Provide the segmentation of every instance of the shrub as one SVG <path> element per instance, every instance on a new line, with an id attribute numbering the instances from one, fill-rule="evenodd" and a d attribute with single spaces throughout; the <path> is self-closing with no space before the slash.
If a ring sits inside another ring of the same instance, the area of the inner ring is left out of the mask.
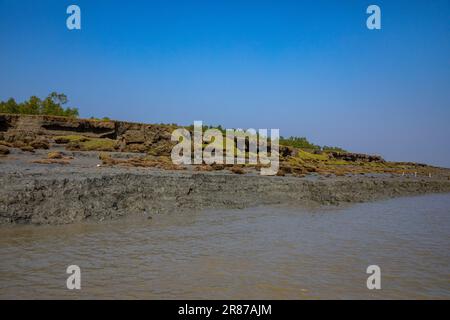
<path id="1" fill-rule="evenodd" d="M 294 137 L 292 136 L 288 138 L 280 137 L 280 142 L 279 140 L 280 145 L 291 146 L 297 148 L 307 149 L 314 150 L 321 150 L 320 146 L 314 144 L 309 142 L 305 137 Z"/>
<path id="2" fill-rule="evenodd" d="M 116 146 L 116 142 L 115 140 L 107 139 L 100 139 L 94 138 L 96 139 L 89 139 L 88 141 L 82 142 L 81 142 L 80 146 L 81 150 L 86 151 L 115 151 Z"/>

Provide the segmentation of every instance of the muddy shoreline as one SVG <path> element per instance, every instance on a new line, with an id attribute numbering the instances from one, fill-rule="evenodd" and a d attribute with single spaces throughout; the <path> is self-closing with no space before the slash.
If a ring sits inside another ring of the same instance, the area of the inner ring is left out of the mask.
<path id="1" fill-rule="evenodd" d="M 21 224 L 66 224 L 84 221 L 100 221 L 117 219 L 125 216 L 136 215 L 150 218 L 156 215 L 170 212 L 175 213 L 195 210 L 229 208 L 243 208 L 264 205 L 277 205 L 302 206 L 306 204 L 333 205 L 371 201 L 403 196 L 450 192 L 450 181 L 445 177 L 424 177 L 385 175 L 350 175 L 342 177 L 329 177 L 310 175 L 302 178 L 286 176 L 267 177 L 256 174 L 237 175 L 224 171 L 213 172 L 175 171 L 141 168 L 101 167 L 95 153 L 91 154 L 76 155 L 76 161 L 69 165 L 41 164 L 32 164 L 29 159 L 38 158 L 39 154 L 18 153 L 0 161 L 0 225 Z"/>
<path id="2" fill-rule="evenodd" d="M 280 167 L 276 176 L 266 177 L 259 175 L 259 166 L 213 166 L 209 165 L 189 166 L 174 165 L 170 157 L 173 144 L 171 133 L 177 125 L 156 125 L 47 116 L 30 116 L 1 114 L 0 119 L 0 225 L 21 224 L 66 224 L 84 221 L 97 221 L 112 220 L 135 215 L 149 219 L 159 214 L 171 213 L 176 214 L 186 211 L 200 211 L 204 209 L 232 209 L 268 205 L 304 206 L 309 204 L 320 205 L 333 205 L 378 200 L 401 196 L 450 192 L 450 170 L 421 164 L 388 162 L 378 156 L 344 152 L 326 152 L 322 150 L 306 150 L 283 145 L 280 154 Z M 244 148 L 241 152 L 250 151 Z"/>

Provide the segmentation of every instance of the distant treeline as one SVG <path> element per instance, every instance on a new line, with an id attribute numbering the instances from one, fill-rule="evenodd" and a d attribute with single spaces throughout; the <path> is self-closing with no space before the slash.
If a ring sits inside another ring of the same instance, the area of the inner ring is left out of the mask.
<path id="1" fill-rule="evenodd" d="M 332 152 L 332 151 L 339 152 L 347 152 L 347 151 L 343 149 L 338 147 L 324 146 L 320 146 L 312 143 L 307 140 L 307 138 L 303 137 L 296 137 L 292 136 L 288 138 L 282 137 L 280 137 L 280 145 L 292 146 L 292 147 L 309 150 L 315 151 L 319 151 Z"/>
<path id="2" fill-rule="evenodd" d="M 35 115 L 50 115 L 55 116 L 78 117 L 79 113 L 77 108 L 73 108 L 65 107 L 64 106 L 68 101 L 66 94 L 59 94 L 55 92 L 50 94 L 43 100 L 35 96 L 30 97 L 29 100 L 19 103 L 16 102 L 14 98 L 10 98 L 9 100 L 0 102 L 0 113 L 20 114 Z"/>

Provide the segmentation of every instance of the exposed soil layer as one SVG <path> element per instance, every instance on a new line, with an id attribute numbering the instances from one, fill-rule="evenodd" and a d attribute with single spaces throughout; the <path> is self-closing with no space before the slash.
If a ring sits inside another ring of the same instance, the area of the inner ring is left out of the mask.
<path id="1" fill-rule="evenodd" d="M 392 197 L 435 192 L 450 192 L 450 170 L 414 163 L 389 162 L 378 156 L 344 152 L 316 152 L 280 145 L 280 165 L 277 176 L 267 177 L 259 175 L 260 165 L 224 165 L 220 164 L 188 166 L 174 165 L 169 157 L 172 149 L 171 132 L 178 126 L 174 125 L 141 124 L 118 121 L 104 121 L 47 116 L 31 116 L 0 114 L 0 224 L 30 223 L 35 224 L 64 224 L 87 220 L 101 221 L 135 214 L 150 217 L 154 214 L 211 208 L 242 208 L 251 206 L 276 204 L 299 205 L 311 203 L 324 205 L 368 201 Z M 249 152 L 246 147 L 241 153 Z"/>
<path id="2" fill-rule="evenodd" d="M 65 224 L 88 220 L 99 221 L 133 215 L 150 216 L 169 212 L 181 213 L 187 210 L 200 210 L 210 208 L 241 208 L 262 205 L 282 204 L 300 206 L 311 203 L 323 205 L 370 201 L 394 197 L 430 193 L 450 192 L 450 181 L 447 176 L 424 176 L 384 174 L 347 175 L 343 176 L 325 176 L 314 173 L 302 177 L 288 176 L 261 176 L 256 172 L 249 172 L 245 174 L 236 174 L 226 170 L 199 172 L 191 168 L 181 171 L 163 170 L 156 168 L 109 166 L 103 166 L 97 152 L 72 152 L 52 150 L 49 157 L 45 150 L 38 150 L 34 153 L 12 149 L 12 153 L 0 158 L 0 224 L 30 223 L 35 224 Z M 113 155 L 125 159 L 136 155 L 124 153 Z M 53 161 L 35 162 L 45 157 Z"/>

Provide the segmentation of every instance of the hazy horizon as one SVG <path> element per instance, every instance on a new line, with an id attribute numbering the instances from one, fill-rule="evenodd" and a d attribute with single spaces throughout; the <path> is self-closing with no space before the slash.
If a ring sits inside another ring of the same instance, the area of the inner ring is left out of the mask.
<path id="1" fill-rule="evenodd" d="M 80 108 L 80 117 L 108 117 L 112 119 L 138 122 L 191 124 L 196 120 L 229 128 L 279 128 L 281 136 L 305 136 L 315 144 L 338 146 L 353 152 L 379 154 L 390 161 L 411 161 L 450 167 L 450 149 L 447 141 L 450 136 L 450 54 L 449 1 L 351 1 L 286 1 L 282 2 L 260 1 L 159 1 L 130 3 L 123 1 L 22 1 L 0 0 L 0 101 L 12 97 L 21 102 L 33 95 L 44 97 L 53 90 L 69 96 L 69 105 Z M 71 3 L 80 6 L 82 14 L 82 30 L 70 31 L 66 28 L 66 9 Z M 382 30 L 368 30 L 366 26 L 366 7 L 371 4 L 378 4 L 382 11 Z"/>

